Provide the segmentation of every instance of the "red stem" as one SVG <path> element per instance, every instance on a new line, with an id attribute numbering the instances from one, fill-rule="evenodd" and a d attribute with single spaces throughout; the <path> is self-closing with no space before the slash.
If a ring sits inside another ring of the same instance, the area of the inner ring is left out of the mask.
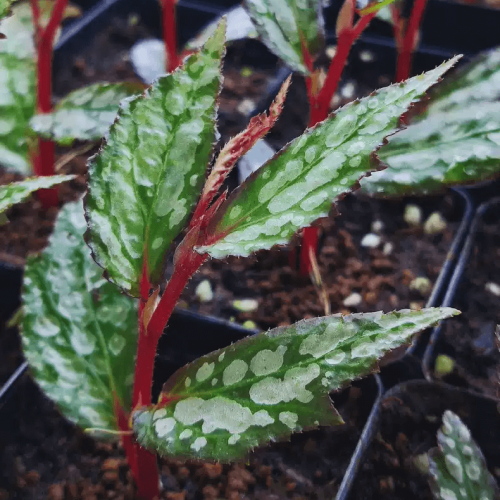
<path id="1" fill-rule="evenodd" d="M 167 72 L 173 72 L 180 64 L 181 60 L 178 54 L 177 49 L 176 15 L 176 0 L 161 0 L 163 33 L 166 53 L 165 55 Z"/>
<path id="2" fill-rule="evenodd" d="M 361 17 L 355 25 L 351 28 L 345 28 L 338 34 L 337 43 L 337 49 L 329 67 L 327 75 L 323 86 L 317 95 L 313 95 L 311 91 L 313 86 L 310 77 L 307 78 L 306 84 L 308 92 L 310 107 L 310 112 L 309 127 L 313 127 L 318 123 L 326 119 L 328 115 L 331 101 L 337 89 L 340 79 L 348 58 L 351 48 L 354 43 L 377 13 L 372 13 Z M 300 253 L 300 274 L 303 276 L 308 276 L 312 268 L 309 255 L 311 251 L 317 252 L 319 228 L 313 226 L 302 229 L 302 237 Z M 291 253 L 291 259 L 293 260 L 295 254 Z"/>
<path id="3" fill-rule="evenodd" d="M 37 112 L 42 113 L 48 113 L 52 111 L 52 53 L 55 36 L 61 22 L 68 0 L 56 0 L 48 23 L 45 29 L 40 26 L 40 14 L 38 0 L 31 0 L 37 55 Z M 34 171 L 37 176 L 49 176 L 54 174 L 55 156 L 55 144 L 51 141 L 39 138 L 38 143 L 38 150 L 34 159 Z M 37 193 L 45 209 L 58 205 L 58 191 L 56 187 L 51 189 L 41 190 Z"/>
<path id="4" fill-rule="evenodd" d="M 406 80 L 410 77 L 413 52 L 415 48 L 415 43 L 419 28 L 426 5 L 427 0 L 415 0 L 410 17 L 401 46 L 398 50 L 398 55 L 396 77 L 396 81 L 399 82 Z"/>

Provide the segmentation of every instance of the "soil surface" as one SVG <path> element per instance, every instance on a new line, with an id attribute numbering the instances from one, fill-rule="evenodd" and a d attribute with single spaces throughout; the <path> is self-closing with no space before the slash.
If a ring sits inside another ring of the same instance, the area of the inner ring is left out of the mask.
<path id="1" fill-rule="evenodd" d="M 483 223 L 477 232 L 472 253 L 462 281 L 457 291 L 454 307 L 462 311 L 462 315 L 446 322 L 443 331 L 443 339 L 437 350 L 438 354 L 444 354 L 455 360 L 455 366 L 452 373 L 444 377 L 444 381 L 485 393 L 492 396 L 500 397 L 500 353 L 495 344 L 495 328 L 500 322 L 500 226 L 498 222 L 500 214 L 500 203 L 490 209 L 483 219 Z"/>
<path id="2" fill-rule="evenodd" d="M 327 291 L 333 312 L 371 311 L 424 306 L 427 294 L 409 290 L 414 277 L 425 276 L 433 283 L 443 262 L 461 213 L 461 203 L 450 194 L 438 199 L 385 202 L 351 195 L 339 204 L 340 217 L 322 220 L 323 244 L 318 259 L 323 284 Z M 29 378 L 25 378 L 1 411 L 2 417 L 0 432 L 0 499 L 48 498 L 52 500 L 77 499 L 134 498 L 134 489 L 120 445 L 96 442 L 65 421 Z M 174 500 L 215 498 L 274 500 L 282 498 L 331 499 L 337 490 L 376 393 L 369 380 L 337 395 L 338 407 L 347 425 L 294 436 L 290 443 L 279 443 L 252 453 L 246 463 L 227 466 L 166 460 L 162 461 L 163 498 Z M 241 322 L 252 320 L 262 329 L 323 314 L 324 306 L 309 278 L 301 278 L 288 264 L 288 254 L 283 248 L 259 253 L 250 260 L 229 259 L 225 262 L 208 262 L 191 282 L 181 305 Z M 131 44 L 148 33 L 142 27 L 117 21 L 55 80 L 57 96 L 94 81 L 114 81 L 134 78 L 126 53 Z M 270 71 L 244 67 L 228 53 L 225 87 L 220 99 L 222 140 L 244 127 L 246 110 L 260 98 L 269 81 Z M 0 249 L 21 259 L 45 246 L 57 209 L 44 213 L 34 198 L 8 212 L 12 223 L 0 229 Z M 279 129 L 270 139 L 280 146 L 301 132 L 305 126 L 304 97 L 299 81 L 294 86 Z M 412 229 L 403 220 L 404 206 L 411 202 L 421 205 L 424 219 L 437 210 L 448 220 L 447 228 L 437 235 L 425 235 L 421 228 Z M 0 384 L 5 381 L 22 360 L 17 332 L 3 329 L 0 336 Z M 61 187 L 61 200 L 67 201 L 80 195 L 83 188 L 87 153 L 69 162 L 61 171 L 79 174 L 79 178 Z M 208 278 L 214 291 L 214 300 L 200 304 L 195 293 L 196 285 Z M 232 306 L 232 300 L 255 297 L 258 303 L 257 310 L 243 313 Z M 381 241 L 377 248 L 361 247 L 361 240 L 369 232 L 377 232 Z M 358 305 L 348 307 L 342 302 L 354 292 L 362 297 Z M 3 172 L 0 183 L 9 182 L 15 178 Z M 97 51 L 100 63 L 91 56 Z"/>

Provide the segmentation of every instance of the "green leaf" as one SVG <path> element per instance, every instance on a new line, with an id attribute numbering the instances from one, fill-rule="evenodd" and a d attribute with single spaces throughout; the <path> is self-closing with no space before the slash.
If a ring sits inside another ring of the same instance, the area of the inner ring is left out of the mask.
<path id="1" fill-rule="evenodd" d="M 359 14 L 363 16 L 374 12 L 380 12 L 383 8 L 388 6 L 398 0 L 375 0 L 377 1 L 369 2 L 367 6 L 361 9 L 360 8 Z"/>
<path id="2" fill-rule="evenodd" d="M 322 50 L 324 43 L 324 23 L 322 10 L 323 0 L 245 0 L 244 4 L 260 36 L 269 49 L 284 61 L 291 68 L 304 74 L 310 73 L 303 55 L 303 44 L 313 60 Z"/>
<path id="3" fill-rule="evenodd" d="M 137 305 L 135 300 L 124 295 L 112 284 L 102 278 L 102 271 L 93 261 L 83 238 L 86 227 L 82 202 L 67 204 L 60 212 L 49 246 L 41 255 L 27 258 L 23 286 L 23 316 L 21 327 L 24 352 L 36 381 L 48 396 L 54 400 L 67 418 L 83 427 L 97 427 L 111 430 L 116 429 L 115 404 L 119 403 L 124 410 L 130 410 L 135 355 L 137 344 Z"/>
<path id="4" fill-rule="evenodd" d="M 430 461 L 431 487 L 436 499 L 443 500 L 496 500 L 500 492 L 495 480 L 488 470 L 483 456 L 479 448 L 472 438 L 469 430 L 456 414 L 448 410 L 443 415 L 443 426 L 438 432 L 437 436 L 439 448 L 433 449 L 429 454 Z"/>
<path id="5" fill-rule="evenodd" d="M 0 165 L 27 175 L 31 170 L 26 137 L 28 123 L 35 110 L 35 65 L 33 61 L 28 59 L 20 59 L 8 53 L 0 53 Z M 0 40 L 0 45 L 4 42 Z"/>
<path id="6" fill-rule="evenodd" d="M 268 441 L 288 437 L 291 433 L 323 425 L 335 425 L 343 422 L 327 396 L 330 391 L 340 389 L 353 380 L 365 375 L 376 369 L 378 360 L 386 353 L 408 342 L 412 335 L 445 318 L 455 315 L 458 311 L 448 308 L 395 312 L 385 315 L 381 313 L 359 314 L 344 317 L 340 315 L 300 321 L 292 326 L 282 327 L 244 339 L 230 346 L 203 357 L 177 371 L 164 386 L 158 405 L 139 409 L 133 413 L 133 429 L 140 444 L 161 454 L 227 461 L 242 457 L 252 448 Z"/>
<path id="7" fill-rule="evenodd" d="M 153 283 L 160 281 L 165 256 L 170 244 L 183 228 L 200 192 L 215 136 L 215 117 L 221 78 L 221 60 L 224 49 L 225 22 L 221 22 L 218 29 L 202 50 L 188 58 L 182 67 L 171 74 L 160 78 L 143 96 L 123 102 L 116 123 L 111 127 L 107 143 L 90 165 L 89 193 L 86 199 L 86 206 L 92 250 L 99 265 L 106 269 L 110 279 L 132 295 L 138 295 L 144 260 L 146 264 L 149 281 Z"/>
<path id="8" fill-rule="evenodd" d="M 359 179 L 378 166 L 371 160 L 372 154 L 383 142 L 385 137 L 398 130 L 399 117 L 448 69 L 456 62 L 455 58 L 429 72 L 403 83 L 384 88 L 361 100 L 348 104 L 317 126 L 309 130 L 286 147 L 254 174 L 248 178 L 220 209 L 221 217 L 208 231 L 211 235 L 206 245 L 198 248 L 199 253 L 207 253 L 216 258 L 222 258 L 228 255 L 246 256 L 255 251 L 286 243 L 298 229 L 307 226 L 315 220 L 328 215 L 332 203 L 340 196 L 356 188 Z"/>
<path id="9" fill-rule="evenodd" d="M 449 78 L 438 87 L 433 95 L 431 102 L 428 108 L 427 115 L 430 115 L 436 112 L 448 111 L 461 108 L 479 102 L 492 102 L 500 99 L 500 47 L 491 50 L 480 55 L 468 64 L 458 70 Z"/>
<path id="10" fill-rule="evenodd" d="M 135 83 L 124 82 L 120 83 L 100 83 L 79 89 L 71 93 L 61 100 L 51 113 L 34 115 L 29 123 L 33 131 L 44 138 L 51 139 L 62 145 L 70 145 L 75 140 L 82 140 L 95 141 L 100 139 L 104 136 L 116 117 L 120 101 L 125 98 L 142 93 L 145 86 Z"/>
<path id="11" fill-rule="evenodd" d="M 374 173 L 370 178 L 363 179 L 361 183 L 363 190 L 370 194 L 381 194 L 385 196 L 398 196 L 408 194 L 425 194 L 441 189 L 445 186 L 488 179 L 500 172 L 500 102 L 475 104 L 443 113 L 434 113 L 423 120 L 411 125 L 405 130 L 391 138 L 388 145 L 379 150 L 379 158 L 389 166 L 386 170 Z"/>
<path id="12" fill-rule="evenodd" d="M 58 175 L 60 176 L 45 177 L 41 177 L 23 180 L 23 181 L 0 186 L 0 214 L 1 214 L 14 205 L 22 202 L 34 192 L 40 189 L 50 188 L 55 185 L 65 182 L 74 178 L 76 176 L 70 175 Z"/>

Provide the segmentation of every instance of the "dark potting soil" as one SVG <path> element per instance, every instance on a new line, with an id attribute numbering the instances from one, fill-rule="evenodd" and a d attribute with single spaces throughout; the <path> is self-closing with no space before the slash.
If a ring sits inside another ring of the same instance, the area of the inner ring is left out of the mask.
<path id="1" fill-rule="evenodd" d="M 500 397 L 500 354 L 495 344 L 495 328 L 500 322 L 500 227 L 499 221 L 500 209 L 497 204 L 487 214 L 476 236 L 473 251 L 462 282 L 458 289 L 454 306 L 462 311 L 461 315 L 445 323 L 443 331 L 443 340 L 436 351 L 449 356 L 456 361 L 454 372 L 443 378 L 446 382 L 476 390 L 495 397 Z"/>
<path id="2" fill-rule="evenodd" d="M 442 416 L 445 410 L 452 410 L 465 422 L 485 456 L 489 470 L 500 484 L 500 454 L 498 446 L 500 418 L 494 402 L 475 399 L 460 391 L 421 381 L 403 384 L 403 389 L 385 398 L 382 403 L 379 425 L 375 437 L 366 454 L 349 498 L 356 500 L 435 500 L 428 485 L 424 454 L 437 445 L 436 434 L 442 423 Z"/>
<path id="3" fill-rule="evenodd" d="M 424 235 L 421 229 L 411 229 L 402 221 L 405 202 L 381 202 L 358 196 L 348 196 L 339 206 L 341 217 L 322 221 L 324 244 L 318 258 L 322 279 L 328 291 L 333 312 L 386 310 L 423 305 L 426 297 L 409 290 L 409 284 L 415 276 L 427 276 L 433 283 L 444 259 L 461 212 L 459 201 L 448 195 L 441 199 L 418 200 L 426 217 L 433 211 L 440 211 L 449 222 L 444 232 L 433 236 Z M 0 442 L 0 499 L 42 498 L 59 499 L 133 498 L 134 490 L 120 445 L 96 442 L 65 421 L 32 381 L 27 377 L 1 411 Z M 162 472 L 165 489 L 162 497 L 172 500 L 215 498 L 273 500 L 281 498 L 308 499 L 333 498 L 361 432 L 375 393 L 369 383 L 361 383 L 339 395 L 338 407 L 347 425 L 292 436 L 291 443 L 279 443 L 252 453 L 246 464 L 223 465 L 162 460 Z M 209 262 L 194 278 L 184 297 L 185 305 L 197 310 L 243 321 L 251 319 L 264 328 L 323 314 L 323 307 L 309 278 L 300 278 L 288 265 L 288 255 L 282 248 L 258 254 L 250 260 L 229 259 L 225 262 Z M 115 81 L 134 78 L 127 58 L 128 47 L 148 33 L 139 25 L 117 20 L 82 56 L 69 63 L 54 83 L 57 96 L 94 81 Z M 241 104 L 246 98 L 256 103 L 267 85 L 270 72 L 238 66 L 237 57 L 234 64 L 227 63 L 225 87 L 220 100 L 222 138 L 226 139 L 241 129 L 245 122 L 245 111 L 252 103 Z M 0 247 L 22 258 L 28 253 L 40 250 L 46 243 L 56 212 L 43 213 L 34 198 L 8 212 L 11 221 Z M 300 81 L 296 81 L 278 130 L 270 139 L 280 145 L 302 132 L 307 114 Z M 21 360 L 18 335 L 12 330 L 1 334 L 2 359 L 8 359 L 0 368 L 0 383 L 6 380 Z M 216 297 L 211 303 L 199 304 L 193 291 L 201 279 L 210 279 Z M 359 246 L 374 221 L 382 221 L 380 248 L 370 249 Z M 260 306 L 252 314 L 232 309 L 232 298 L 257 298 Z M 83 179 L 61 186 L 61 198 L 65 201 L 76 198 L 83 190 Z M 83 175 L 85 171 L 85 155 L 72 161 L 62 170 Z M 342 303 L 354 291 L 363 297 L 359 306 L 347 308 Z M 9 174 L 3 174 L 0 182 L 9 182 Z"/>

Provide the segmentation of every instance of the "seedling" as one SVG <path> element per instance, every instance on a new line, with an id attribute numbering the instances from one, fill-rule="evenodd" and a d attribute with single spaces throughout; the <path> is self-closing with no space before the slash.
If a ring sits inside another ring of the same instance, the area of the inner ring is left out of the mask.
<path id="1" fill-rule="evenodd" d="M 52 105 L 52 55 L 53 45 L 64 16 L 74 15 L 77 10 L 68 6 L 68 0 L 31 0 L 30 5 L 26 2 L 15 3 L 11 9 L 12 15 L 2 21 L 0 29 L 5 38 L 0 41 L 0 62 L 3 92 L 0 106 L 3 123 L 0 133 L 1 164 L 25 174 L 33 173 L 38 176 L 52 176 L 55 172 L 55 144 L 68 145 L 75 139 L 92 141 L 100 139 L 114 119 L 121 98 L 139 93 L 144 89 L 141 85 L 124 83 L 114 84 L 97 84 L 70 93 L 54 109 Z M 58 204 L 57 189 L 42 189 L 38 194 L 45 208 Z M 40 136 L 36 141 L 33 137 L 34 133 Z M 7 8 L 2 12 L 9 13 Z"/>
<path id="2" fill-rule="evenodd" d="M 252 118 L 246 130 L 230 140 L 220 152 L 207 176 L 216 132 L 217 100 L 220 89 L 225 27 L 224 19 L 201 51 L 191 54 L 177 70 L 161 78 L 141 96 L 124 100 L 102 150 L 91 160 L 85 210 L 88 226 L 86 237 L 94 257 L 110 282 L 103 279 L 82 239 L 86 226 L 81 203 L 67 205 L 61 212 L 49 247 L 41 256 L 28 258 L 24 280 L 22 332 L 24 349 L 36 380 L 69 419 L 90 431 L 108 438 L 120 433 L 141 499 L 158 497 L 157 457 L 147 449 L 166 455 L 228 461 L 243 457 L 251 448 L 302 430 L 341 422 L 327 394 L 376 369 L 378 360 L 398 346 L 408 343 L 414 334 L 458 312 L 449 308 L 317 318 L 256 335 L 198 359 L 178 371 L 166 383 L 158 401 L 152 401 L 151 389 L 157 346 L 177 301 L 190 278 L 209 257 L 222 259 L 230 255 L 247 256 L 256 251 L 289 242 L 295 232 L 328 214 L 332 202 L 356 187 L 360 178 L 379 168 L 374 152 L 399 126 L 399 118 L 457 59 L 402 84 L 385 88 L 358 102 L 347 105 L 294 140 L 229 195 L 221 185 L 239 158 L 270 130 L 282 110 L 289 81 L 285 83 L 267 113 Z M 165 284 L 165 264 L 173 246 L 172 270 Z"/>
<path id="3" fill-rule="evenodd" d="M 496 481 L 488 470 L 483 455 L 471 435 L 470 431 L 457 415 L 448 410 L 443 415 L 443 425 L 437 434 L 439 448 L 432 449 L 429 454 L 430 462 L 431 488 L 437 500 L 498 500 L 500 493 Z"/>

